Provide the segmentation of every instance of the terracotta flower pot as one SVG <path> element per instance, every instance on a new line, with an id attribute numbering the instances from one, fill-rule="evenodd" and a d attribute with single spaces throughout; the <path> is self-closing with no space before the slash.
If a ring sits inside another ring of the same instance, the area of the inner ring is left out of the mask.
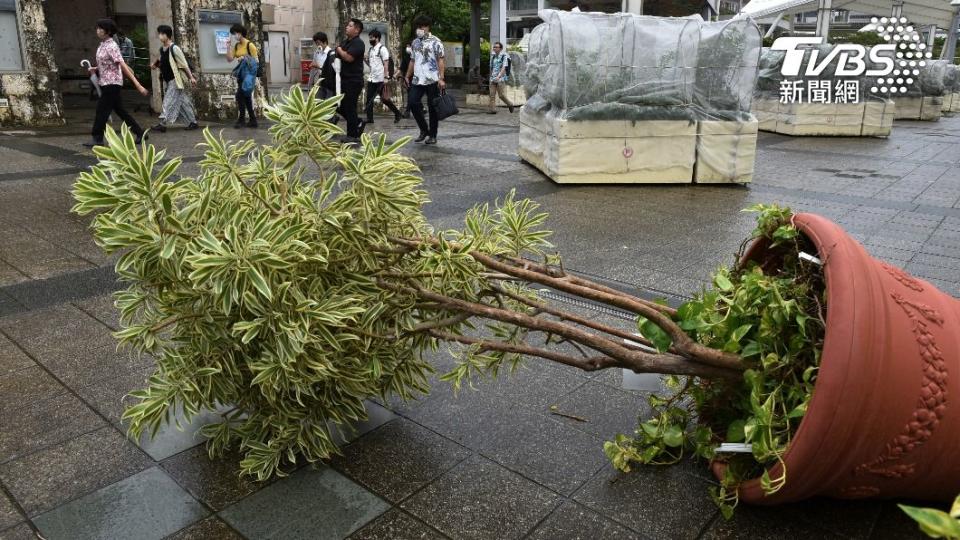
<path id="1" fill-rule="evenodd" d="M 784 456 L 787 483 L 776 493 L 766 496 L 757 478 L 744 482 L 740 489 L 740 501 L 763 505 L 785 503 L 819 495 L 841 498 L 911 498 L 931 500 L 952 500 L 960 490 L 960 302 L 926 282 L 871 257 L 862 246 L 835 223 L 814 214 L 796 214 L 793 223 L 815 244 L 824 263 L 827 298 L 827 326 L 819 373 L 809 408 Z M 753 245 L 745 257 L 756 260 L 762 257 L 767 245 Z M 724 465 L 715 462 L 713 469 L 719 479 Z M 779 477 L 781 465 L 771 468 L 771 477 Z"/>

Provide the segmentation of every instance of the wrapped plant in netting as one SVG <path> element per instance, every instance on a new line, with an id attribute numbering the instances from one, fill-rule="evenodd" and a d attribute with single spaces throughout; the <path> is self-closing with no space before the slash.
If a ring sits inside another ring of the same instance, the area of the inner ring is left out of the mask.
<path id="1" fill-rule="evenodd" d="M 749 111 L 762 41 L 758 27 L 749 19 L 708 23 L 698 17 L 680 18 L 647 17 L 628 14 L 585 13 L 544 10 L 539 13 L 544 22 L 531 33 L 525 77 L 528 100 L 521 113 L 520 156 L 558 182 L 644 182 L 661 183 L 720 182 L 748 182 L 752 175 L 755 150 L 756 123 Z"/>

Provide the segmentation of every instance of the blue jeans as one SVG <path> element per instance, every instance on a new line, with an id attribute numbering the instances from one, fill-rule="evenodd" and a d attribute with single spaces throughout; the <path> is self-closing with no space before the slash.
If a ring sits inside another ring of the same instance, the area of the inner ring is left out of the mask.
<path id="1" fill-rule="evenodd" d="M 251 122 L 256 122 L 256 118 L 253 107 L 252 95 L 252 91 L 248 93 L 243 91 L 241 82 L 238 78 L 237 83 L 238 88 L 235 96 L 238 108 L 239 117 L 238 118 L 240 122 L 244 121 L 247 112 L 249 112 L 249 117 Z"/>
<path id="2" fill-rule="evenodd" d="M 436 138 L 439 124 L 433 102 L 433 100 L 439 96 L 439 88 L 438 83 L 433 83 L 428 85 L 414 85 L 410 88 L 408 97 L 411 111 L 421 132 L 427 134 L 431 137 Z M 429 113 L 429 129 L 424 114 L 422 100 L 426 94 Z"/>

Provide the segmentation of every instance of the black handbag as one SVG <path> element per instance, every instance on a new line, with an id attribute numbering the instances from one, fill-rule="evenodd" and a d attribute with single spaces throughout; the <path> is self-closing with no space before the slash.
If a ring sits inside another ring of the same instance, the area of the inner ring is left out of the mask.
<path id="1" fill-rule="evenodd" d="M 443 120 L 459 113 L 454 97 L 451 95 L 444 92 L 432 100 L 432 105 L 438 120 Z"/>

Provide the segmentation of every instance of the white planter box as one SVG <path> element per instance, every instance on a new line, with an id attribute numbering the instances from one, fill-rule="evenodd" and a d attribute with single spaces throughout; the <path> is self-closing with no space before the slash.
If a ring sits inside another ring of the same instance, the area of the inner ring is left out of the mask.
<path id="1" fill-rule="evenodd" d="M 746 122 L 726 121 L 699 121 L 698 128 L 694 182 L 699 183 L 749 183 L 752 179 L 756 154 L 756 146 L 759 122 L 755 119 Z"/>
<path id="2" fill-rule="evenodd" d="M 518 107 L 523 105 L 526 101 L 527 97 L 522 86 L 504 86 L 504 92 L 513 105 Z M 489 103 L 489 94 L 475 94 L 466 94 L 465 102 L 467 106 L 478 107 L 487 107 Z M 503 107 L 507 106 L 498 95 L 496 98 L 496 106 Z"/>
<path id="3" fill-rule="evenodd" d="M 782 104 L 776 99 L 759 97 L 754 99 L 752 111 L 757 117 L 759 129 L 794 136 L 889 136 L 890 129 L 881 129 L 880 121 L 888 121 L 887 127 L 892 127 L 892 108 L 888 116 L 879 119 L 867 118 L 868 105 L 872 102 L 823 104 L 817 103 L 796 103 Z M 869 106 L 870 114 L 875 116 L 877 107 Z M 870 128 L 864 129 L 865 124 L 870 124 Z"/>
<path id="4" fill-rule="evenodd" d="M 875 137 L 888 137 L 892 131 L 896 107 L 892 100 L 884 100 L 882 101 L 870 101 L 866 102 L 861 135 Z"/>
<path id="5" fill-rule="evenodd" d="M 696 155 L 697 123 L 684 121 L 621 121 L 617 120 L 573 121 L 550 119 L 521 110 L 520 119 L 519 156 L 558 183 L 692 183 Z"/>
<path id="6" fill-rule="evenodd" d="M 923 120 L 928 121 L 938 121 L 942 113 L 943 96 L 937 96 L 911 97 L 905 96 L 895 98 L 894 101 L 896 105 L 895 115 L 895 119 Z"/>
<path id="7" fill-rule="evenodd" d="M 951 103 L 950 112 L 956 113 L 960 111 L 960 92 L 953 92 L 951 95 Z"/>

